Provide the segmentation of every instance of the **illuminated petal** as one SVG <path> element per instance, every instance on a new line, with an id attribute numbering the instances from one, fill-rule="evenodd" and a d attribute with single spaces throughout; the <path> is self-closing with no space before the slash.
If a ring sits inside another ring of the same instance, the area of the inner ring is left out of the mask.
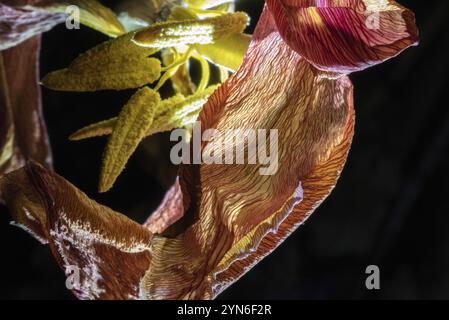
<path id="1" fill-rule="evenodd" d="M 37 83 L 38 77 L 38 62 L 40 46 L 40 37 L 36 36 L 24 42 L 17 46 L 0 52 L 0 175 L 23 166 L 26 160 L 35 160 L 48 167 L 52 166 L 51 153 L 45 123 L 43 118 L 41 102 L 41 90 Z"/>
<path id="2" fill-rule="evenodd" d="M 211 97 L 200 115 L 202 129 L 214 128 L 222 132 L 235 128 L 278 130 L 279 161 L 278 168 L 273 175 L 261 175 L 260 169 L 266 166 L 260 164 L 228 165 L 184 165 L 180 170 L 179 183 L 169 193 L 161 206 L 147 223 L 149 229 L 162 234 L 154 237 L 152 243 L 152 263 L 142 283 L 145 298 L 159 299 L 174 298 L 192 299 L 213 298 L 268 253 L 309 216 L 331 191 L 343 167 L 351 143 L 353 126 L 352 85 L 347 77 L 330 78 L 315 69 L 300 56 L 286 45 L 277 31 L 269 13 L 265 12 L 259 23 L 246 57 L 240 69 L 219 89 Z M 203 144 L 203 151 L 213 143 Z"/>
<path id="3" fill-rule="evenodd" d="M 384 61 L 397 55 L 409 46 L 416 45 L 418 41 L 418 33 L 413 12 L 391 0 L 267 0 L 267 4 L 274 16 L 278 27 L 285 41 L 295 50 L 321 70 L 340 72 L 346 73 L 361 70 Z"/>
<path id="4" fill-rule="evenodd" d="M 72 285 L 72 291 L 79 299 L 130 299 L 137 298 L 139 294 L 139 283 L 149 265 L 150 259 L 149 246 L 152 236 L 148 230 L 118 213 L 91 200 L 75 187 L 54 173 L 31 162 L 28 166 L 7 175 L 0 180 L 0 189 L 17 224 L 28 231 L 43 243 L 48 243 L 52 252 L 68 277 L 67 284 Z"/>

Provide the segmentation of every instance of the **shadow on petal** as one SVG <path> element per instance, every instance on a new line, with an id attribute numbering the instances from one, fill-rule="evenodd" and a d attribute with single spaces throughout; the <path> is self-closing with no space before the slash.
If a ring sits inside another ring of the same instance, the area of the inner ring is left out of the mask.
<path id="1" fill-rule="evenodd" d="M 0 189 L 17 224 L 25 229 L 43 243 L 48 243 L 52 252 L 60 265 L 69 277 L 67 282 L 76 296 L 81 299 L 134 299 L 139 297 L 139 283 L 150 263 L 149 245 L 153 236 L 149 230 L 118 213 L 93 201 L 68 182 L 56 174 L 33 162 L 25 167 L 6 175 L 0 179 Z"/>
<path id="2" fill-rule="evenodd" d="M 40 36 L 36 36 L 15 47 L 0 52 L 0 170 L 0 175 L 22 167 L 27 160 L 34 160 L 50 168 L 52 167 L 52 156 L 45 123 L 43 116 L 41 98 L 41 90 L 38 84 L 39 72 L 39 66 Z"/>
<path id="3" fill-rule="evenodd" d="M 211 127 L 225 133 L 229 129 L 278 129 L 279 163 L 277 172 L 272 175 L 260 175 L 261 165 L 205 165 L 184 165 L 180 171 L 179 184 L 168 194 L 163 207 L 158 209 L 157 216 L 164 216 L 163 211 L 178 212 L 183 211 L 183 217 L 175 224 L 183 231 L 173 238 L 156 235 L 152 243 L 153 259 L 142 286 L 145 290 L 145 298 L 158 299 L 212 299 L 281 243 L 280 242 L 306 219 L 331 191 L 344 165 L 351 142 L 354 124 L 352 98 L 352 85 L 347 77 L 330 78 L 313 67 L 285 43 L 277 31 L 270 13 L 266 10 L 260 20 L 252 43 L 242 66 L 209 100 L 200 116 L 203 131 Z M 204 150 L 214 141 L 202 144 Z"/>

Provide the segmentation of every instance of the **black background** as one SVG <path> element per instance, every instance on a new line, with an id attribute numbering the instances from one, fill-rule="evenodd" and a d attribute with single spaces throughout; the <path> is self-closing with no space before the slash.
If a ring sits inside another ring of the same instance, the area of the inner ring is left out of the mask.
<path id="1" fill-rule="evenodd" d="M 421 34 L 421 45 L 408 50 L 398 58 L 368 70 L 351 76 L 355 86 L 356 134 L 347 165 L 334 192 L 306 223 L 272 254 L 219 297 L 226 299 L 449 299 L 449 107 L 447 102 L 449 61 L 448 35 L 449 31 L 449 1 L 403 0 L 403 4 L 415 11 Z M 177 171 L 169 163 L 169 147 L 167 135 L 152 136 L 139 149 L 112 191 L 104 195 L 97 194 L 96 189 L 101 156 L 106 140 L 100 139 L 74 143 L 67 140 L 68 135 L 83 126 L 116 115 L 133 92 L 103 92 L 84 94 L 61 93 L 43 89 L 44 110 L 53 147 L 56 171 L 98 201 L 141 222 L 156 208 Z M 47 248 L 40 245 L 26 233 L 9 225 L 10 218 L 3 206 L 0 210 L 0 298 L 17 299 L 74 299 L 73 295 L 65 289 L 65 278 Z M 60 26 L 44 35 L 41 62 L 42 74 L 64 67 L 79 54 L 107 38 L 84 27 L 78 31 L 69 31 Z M 381 272 L 381 290 L 373 292 L 365 288 L 365 268 L 372 264 L 379 265 Z M 239 6 L 250 14 L 256 23 L 263 1 L 242 0 Z"/>

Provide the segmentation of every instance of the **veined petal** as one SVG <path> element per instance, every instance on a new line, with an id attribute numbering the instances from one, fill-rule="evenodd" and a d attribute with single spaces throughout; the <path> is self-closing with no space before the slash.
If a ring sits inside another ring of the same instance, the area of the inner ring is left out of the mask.
<path id="1" fill-rule="evenodd" d="M 39 76 L 38 64 L 40 45 L 40 36 L 36 36 L 24 42 L 17 46 L 0 52 L 0 175 L 16 169 L 24 165 L 26 160 L 34 160 L 48 167 L 52 166 L 51 150 L 48 139 L 47 132 L 42 112 L 41 97 L 41 90 L 37 83 Z"/>
<path id="2" fill-rule="evenodd" d="M 11 212 L 17 223 L 43 243 L 47 243 L 61 267 L 65 271 L 74 294 L 81 299 L 130 299 L 137 298 L 139 293 L 139 282 L 149 265 L 150 260 L 149 245 L 152 235 L 148 230 L 124 216 L 91 200 L 71 184 L 56 174 L 34 163 L 30 163 L 25 167 L 0 178 L 0 189 Z"/>
<path id="3" fill-rule="evenodd" d="M 312 64 L 321 70 L 345 73 L 361 70 L 380 63 L 397 55 L 407 48 L 418 43 L 418 33 L 413 12 L 391 0 L 267 0 L 267 4 L 275 19 L 280 32 L 286 42 Z"/>
<path id="4" fill-rule="evenodd" d="M 180 171 L 179 181 L 169 193 L 160 207 L 146 224 L 150 229 L 161 234 L 153 238 L 151 249 L 153 255 L 150 267 L 142 283 L 144 298 L 159 299 L 212 299 L 270 252 L 310 215 L 331 191 L 343 167 L 352 140 L 353 124 L 352 85 L 347 77 L 330 78 L 313 67 L 283 41 L 276 28 L 269 12 L 265 11 L 259 23 L 242 67 L 210 97 L 200 116 L 203 131 L 212 128 L 222 133 L 232 129 L 255 129 L 278 130 L 278 170 L 271 175 L 260 175 L 261 164 L 229 165 L 219 164 L 183 165 Z M 202 145 L 203 152 L 218 140 L 213 140 Z M 277 141 L 269 139 L 271 146 Z"/>
<path id="5" fill-rule="evenodd" d="M 26 4 L 33 4 L 39 1 L 27 1 L 27 3 L 10 1 L 6 4 L 0 3 L 0 50 L 2 50 L 13 47 L 24 41 L 51 29 L 56 25 L 65 21 L 65 16 L 64 14 L 41 11 L 37 11 L 34 9 L 29 7 L 25 7 Z"/>

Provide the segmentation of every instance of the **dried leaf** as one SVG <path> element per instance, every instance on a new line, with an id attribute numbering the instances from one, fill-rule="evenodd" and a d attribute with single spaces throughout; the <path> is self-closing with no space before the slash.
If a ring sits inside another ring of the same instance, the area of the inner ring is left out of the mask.
<path id="1" fill-rule="evenodd" d="M 106 148 L 100 177 L 99 188 L 99 192 L 106 192 L 112 187 L 116 179 L 123 170 L 127 162 L 136 149 L 138 145 L 145 136 L 152 124 L 156 108 L 160 102 L 160 97 L 158 93 L 146 87 L 141 89 L 133 95 L 118 117 L 116 125 Z"/>
<path id="2" fill-rule="evenodd" d="M 118 90 L 142 87 L 159 79 L 161 72 L 161 64 L 159 60 L 148 56 L 154 53 L 154 50 L 138 46 L 131 41 L 134 33 L 129 33 L 118 38 L 106 42 L 82 54 L 72 62 L 68 68 L 49 73 L 42 79 L 42 83 L 47 87 L 54 90 L 71 91 L 92 91 L 113 89 Z"/>

